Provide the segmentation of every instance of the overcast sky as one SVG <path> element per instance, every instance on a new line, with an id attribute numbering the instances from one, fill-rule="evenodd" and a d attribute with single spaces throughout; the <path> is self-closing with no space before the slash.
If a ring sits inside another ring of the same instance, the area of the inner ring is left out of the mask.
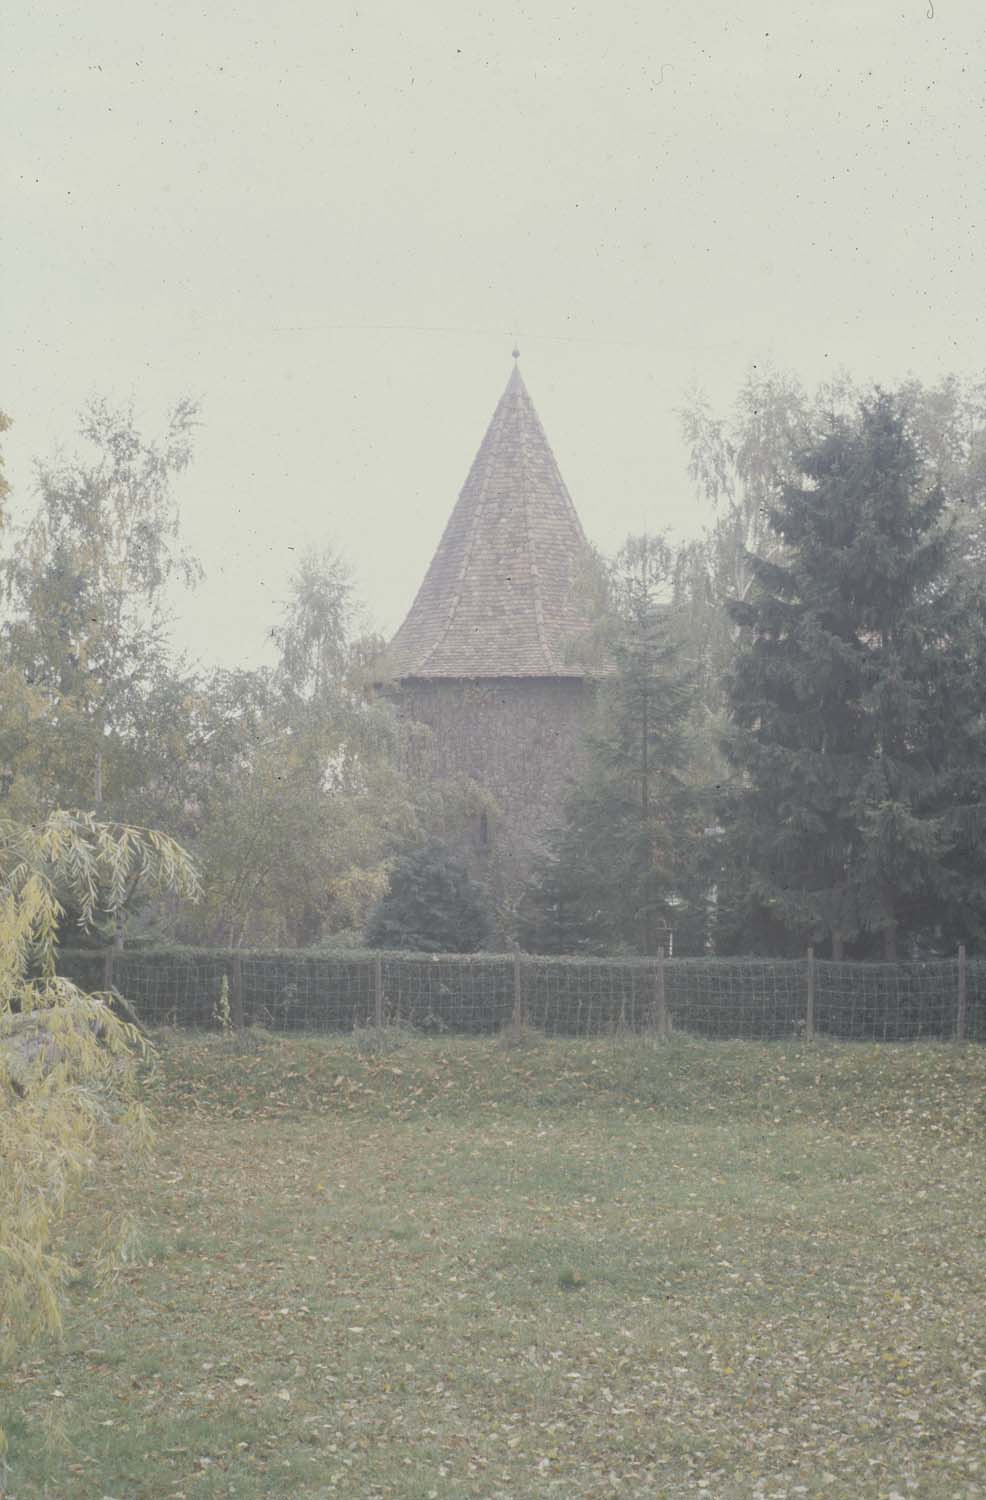
<path id="1" fill-rule="evenodd" d="M 148 431 L 161 429 L 167 407 L 186 392 L 203 400 L 196 466 L 179 483 L 187 540 L 208 571 L 196 598 L 182 603 L 177 641 L 204 662 L 259 663 L 296 549 L 330 543 L 349 559 L 375 626 L 391 633 L 407 610 L 510 371 L 512 344 L 588 534 L 607 551 L 644 526 L 693 530 L 703 518 L 689 487 L 675 410 L 696 384 L 726 408 L 750 364 L 772 361 L 813 384 L 842 365 L 863 380 L 983 372 L 986 269 L 986 5 L 980 0 L 709 0 L 474 6 L 454 0 L 391 3 L 56 0 L 7 12 L 3 48 L 5 256 L 0 404 L 16 421 L 5 445 L 19 512 L 30 502 L 32 459 L 72 446 L 78 408 L 94 393 L 133 402 Z"/>

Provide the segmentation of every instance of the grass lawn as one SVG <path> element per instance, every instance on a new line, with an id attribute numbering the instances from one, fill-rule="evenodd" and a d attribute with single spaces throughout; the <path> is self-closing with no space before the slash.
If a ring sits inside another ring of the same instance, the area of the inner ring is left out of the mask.
<path id="1" fill-rule="evenodd" d="M 382 1497 L 435 1500 L 677 1496 L 927 1500 L 986 1495 L 986 1048 L 667 1042 L 412 1040 L 382 1050 L 352 1039 L 230 1041 L 165 1035 L 151 1091 L 159 1128 L 153 1170 L 142 1177 L 119 1162 L 88 1186 L 66 1225 L 66 1247 L 77 1272 L 68 1293 L 64 1337 L 0 1378 L 0 1410 L 10 1443 L 5 1493 L 12 1500 Z M 94 1275 L 92 1247 L 104 1214 L 123 1209 L 137 1221 L 113 1281 Z"/>

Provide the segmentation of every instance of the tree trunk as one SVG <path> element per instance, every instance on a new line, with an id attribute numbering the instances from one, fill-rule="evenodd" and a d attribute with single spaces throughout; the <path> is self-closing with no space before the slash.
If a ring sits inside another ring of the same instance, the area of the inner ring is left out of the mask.
<path id="1" fill-rule="evenodd" d="M 843 962 L 844 950 L 844 937 L 841 929 L 835 928 L 832 932 L 831 940 L 832 960 L 836 962 Z"/>
<path id="2" fill-rule="evenodd" d="M 883 905 L 886 918 L 886 924 L 883 929 L 883 955 L 885 962 L 897 962 L 897 924 L 893 891 L 885 885 L 883 892 Z"/>
<path id="3" fill-rule="evenodd" d="M 649 743 L 649 695 L 645 690 L 643 694 L 641 728 L 641 814 L 647 850 L 647 867 L 644 880 L 645 899 L 649 901 L 653 860 L 653 852 L 651 847 L 652 831 L 650 826 Z M 652 908 L 648 905 L 642 925 L 643 952 L 651 956 L 655 950 L 654 917 Z"/>

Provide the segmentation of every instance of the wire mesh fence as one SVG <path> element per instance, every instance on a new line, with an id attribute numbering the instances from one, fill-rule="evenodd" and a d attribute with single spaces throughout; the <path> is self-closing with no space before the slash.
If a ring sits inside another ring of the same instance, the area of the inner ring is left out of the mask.
<path id="1" fill-rule="evenodd" d="M 58 969 L 88 992 L 114 988 L 128 999 L 145 1025 L 213 1029 L 259 1025 L 280 1032 L 335 1033 L 373 1025 L 402 1024 L 426 1033 L 496 1034 L 509 1027 L 534 1029 L 550 1036 L 596 1036 L 621 1032 L 685 1032 L 709 1038 L 765 1040 L 824 1037 L 847 1040 L 900 1042 L 924 1039 L 986 1041 L 986 959 L 967 960 L 962 950 L 954 959 L 892 964 L 760 959 L 567 959 L 521 955 L 429 955 L 398 953 L 282 953 L 162 949 L 158 950 L 62 950 Z"/>

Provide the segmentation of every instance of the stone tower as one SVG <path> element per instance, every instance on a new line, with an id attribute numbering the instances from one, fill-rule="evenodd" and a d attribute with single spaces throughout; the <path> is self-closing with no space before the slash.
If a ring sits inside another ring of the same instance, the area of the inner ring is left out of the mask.
<path id="1" fill-rule="evenodd" d="M 402 715 L 429 726 L 428 771 L 437 778 L 466 774 L 485 787 L 495 801 L 496 812 L 479 818 L 464 837 L 473 870 L 490 885 L 508 931 L 510 909 L 546 833 L 556 824 L 578 760 L 580 733 L 593 688 L 578 660 L 578 646 L 590 626 L 586 537 L 516 363 L 411 609 L 386 652 L 381 669 Z"/>

